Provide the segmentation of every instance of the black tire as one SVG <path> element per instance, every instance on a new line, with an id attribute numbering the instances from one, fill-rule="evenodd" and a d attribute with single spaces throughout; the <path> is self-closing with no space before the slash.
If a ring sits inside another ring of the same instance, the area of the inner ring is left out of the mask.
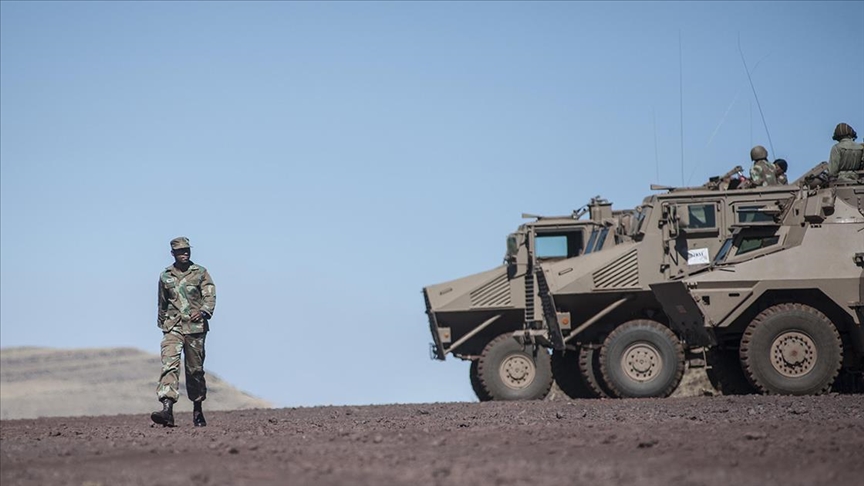
<path id="1" fill-rule="evenodd" d="M 708 366 L 706 370 L 706 373 L 711 384 L 723 395 L 745 395 L 758 393 L 758 391 L 747 379 L 742 368 L 738 350 L 727 350 L 711 349 L 706 354 Z"/>
<path id="2" fill-rule="evenodd" d="M 759 314 L 747 327 L 742 337 L 740 348 L 740 358 L 744 372 L 751 384 L 763 393 L 790 395 L 814 395 L 828 392 L 839 373 L 842 362 L 842 342 L 836 327 L 823 313 L 814 308 L 801 304 L 784 303 L 772 306 Z"/>
<path id="3" fill-rule="evenodd" d="M 682 379 L 685 365 L 683 348 L 679 340 L 671 330 L 656 321 L 642 319 L 638 319 L 621 324 L 607 336 L 600 353 L 600 361 L 603 380 L 615 398 L 667 397 L 672 394 Z"/>
<path id="4" fill-rule="evenodd" d="M 518 342 L 508 333 L 498 336 L 485 347 L 478 361 L 478 375 L 480 387 L 492 400 L 500 401 L 523 400 L 539 400 L 545 398 L 551 387 L 553 380 L 550 355 L 545 348 L 530 345 L 524 346 Z"/>
<path id="5" fill-rule="evenodd" d="M 470 366 L 469 371 L 469 375 L 472 389 L 480 402 L 492 401 L 492 397 L 488 395 L 480 384 L 478 372 L 478 360 L 472 360 Z"/>
<path id="6" fill-rule="evenodd" d="M 553 376 L 560 389 L 570 398 L 575 399 L 597 398 L 599 397 L 586 383 L 579 369 L 579 356 L 578 351 L 571 350 L 559 351 L 555 350 L 552 354 L 551 361 Z"/>
<path id="7" fill-rule="evenodd" d="M 611 394 L 607 385 L 603 380 L 600 365 L 600 353 L 598 349 L 585 346 L 581 346 L 579 353 L 579 369 L 585 382 L 595 396 L 599 398 L 610 398 Z"/>
<path id="8" fill-rule="evenodd" d="M 855 372 L 845 369 L 841 369 L 840 373 L 833 383 L 832 392 L 843 394 L 864 394 L 864 372 L 861 371 Z"/>

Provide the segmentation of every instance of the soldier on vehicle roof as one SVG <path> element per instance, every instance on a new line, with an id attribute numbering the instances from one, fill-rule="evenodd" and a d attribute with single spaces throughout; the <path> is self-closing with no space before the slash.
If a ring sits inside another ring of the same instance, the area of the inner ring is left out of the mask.
<path id="1" fill-rule="evenodd" d="M 174 426 L 173 405 L 179 397 L 179 373 L 181 352 L 184 356 L 187 396 L 193 403 L 193 423 L 196 427 L 207 426 L 201 404 L 206 398 L 207 390 L 204 374 L 205 340 L 209 327 L 209 321 L 214 312 L 216 296 L 215 285 L 207 270 L 191 261 L 191 247 L 187 237 L 178 237 L 170 241 L 171 251 L 175 261 L 160 274 L 158 286 L 158 303 L 157 324 L 163 333 L 161 348 L 162 371 L 157 391 L 158 399 L 163 403 L 163 410 L 151 413 L 151 421 L 166 426 Z"/>
<path id="2" fill-rule="evenodd" d="M 773 164 L 767 160 L 768 154 L 766 149 L 762 145 L 757 145 L 751 149 L 750 154 L 753 164 L 750 170 L 750 179 L 752 187 L 775 185 L 778 183 L 776 177 L 776 170 Z"/>
<path id="3" fill-rule="evenodd" d="M 835 178 L 839 180 L 854 181 L 858 178 L 856 171 L 864 170 L 864 145 L 855 142 L 857 134 L 853 128 L 846 123 L 839 123 L 835 128 L 832 139 L 838 142 L 831 149 L 829 157 L 829 162 L 828 173 L 831 178 Z"/>
<path id="4" fill-rule="evenodd" d="M 784 159 L 780 158 L 775 160 L 773 164 L 775 167 L 775 173 L 776 179 L 778 184 L 783 185 L 788 185 L 788 179 L 786 174 L 788 167 L 788 162 Z"/>

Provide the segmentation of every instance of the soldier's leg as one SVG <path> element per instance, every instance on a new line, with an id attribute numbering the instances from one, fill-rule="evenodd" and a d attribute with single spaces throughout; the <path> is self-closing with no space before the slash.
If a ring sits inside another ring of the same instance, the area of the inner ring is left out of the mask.
<path id="1" fill-rule="evenodd" d="M 200 402 L 206 399 L 206 385 L 204 369 L 206 332 L 186 335 L 184 342 L 185 372 L 188 398 L 193 402 Z"/>
<path id="2" fill-rule="evenodd" d="M 179 330 L 173 329 L 170 332 L 164 333 L 161 345 L 161 352 L 162 368 L 159 385 L 157 387 L 157 396 L 160 401 L 166 397 L 176 402 L 179 396 L 178 390 L 179 382 L 180 356 L 183 349 L 183 337 Z"/>

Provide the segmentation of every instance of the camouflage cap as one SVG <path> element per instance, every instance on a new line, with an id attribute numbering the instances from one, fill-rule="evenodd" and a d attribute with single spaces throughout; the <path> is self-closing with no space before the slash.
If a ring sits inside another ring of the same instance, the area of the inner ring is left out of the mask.
<path id="1" fill-rule="evenodd" d="M 173 250 L 184 248 L 191 248 L 188 238 L 184 237 L 178 237 L 171 240 L 170 245 Z"/>

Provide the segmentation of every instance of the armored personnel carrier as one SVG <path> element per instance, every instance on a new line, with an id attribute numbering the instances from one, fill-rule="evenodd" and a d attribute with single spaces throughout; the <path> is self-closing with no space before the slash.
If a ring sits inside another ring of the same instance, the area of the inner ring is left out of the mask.
<path id="1" fill-rule="evenodd" d="M 816 315 L 834 327 L 847 357 L 848 371 L 860 368 L 860 309 L 860 298 L 850 298 L 861 293 L 860 268 L 855 267 L 864 245 L 861 185 L 848 184 L 812 191 L 805 182 L 825 168 L 820 164 L 794 184 L 733 191 L 721 185 L 684 189 L 664 188 L 668 192 L 647 197 L 637 213 L 639 222 L 632 239 L 591 260 L 543 262 L 538 277 L 544 281 L 541 299 L 550 310 L 546 321 L 557 361 L 555 379 L 570 396 L 661 397 L 671 394 L 680 381 L 688 354 L 697 361 L 702 353 L 709 361 L 709 376 L 726 392 L 819 393 L 831 386 L 841 365 L 824 365 L 835 371 L 812 387 L 770 386 L 756 371 L 766 367 L 753 356 L 765 351 L 764 336 L 758 342 L 760 351 L 753 351 L 750 337 L 769 317 L 786 323 L 791 315 Z M 779 336 L 769 346 L 772 355 L 812 353 L 808 359 L 834 360 L 843 351 L 825 349 L 803 329 Z M 805 370 L 791 356 L 775 363 L 782 373 L 794 373 L 782 363 L 794 363 L 798 372 L 812 381 L 823 365 Z M 821 246 L 818 263 L 807 266 L 800 262 L 810 245 Z M 736 263 L 751 262 L 747 269 L 759 268 L 742 280 L 727 257 Z M 710 318 L 697 320 L 697 309 L 708 310 Z M 562 326 L 556 317 L 563 314 L 569 317 L 568 326 Z M 698 293 L 692 295 L 697 281 L 704 281 Z M 779 257 L 782 248 L 796 249 Z M 812 235 L 805 245 L 804 234 Z"/>
<path id="2" fill-rule="evenodd" d="M 634 211 L 613 211 L 606 201 L 592 200 L 590 221 L 571 217 L 539 218 L 510 236 L 504 265 L 485 273 L 423 289 L 434 341 L 433 356 L 439 359 L 450 353 L 471 361 L 471 382 L 479 399 L 534 399 L 546 395 L 553 377 L 565 393 L 573 397 L 663 397 L 672 393 L 680 381 L 687 359 L 691 364 L 709 362 L 709 376 L 723 392 L 819 393 L 835 380 L 823 377 L 820 388 L 772 388 L 753 370 L 765 368 L 755 357 L 748 331 L 775 314 L 818 311 L 837 330 L 844 362 L 835 369 L 854 377 L 861 369 L 861 270 L 852 270 L 863 259 L 864 239 L 861 228 L 861 184 L 835 184 L 823 189 L 810 189 L 809 182 L 826 167 L 823 162 L 791 185 L 732 190 L 738 168 L 697 188 L 651 187 L 667 193 L 649 196 Z M 859 276 L 851 279 L 842 272 L 831 272 L 836 278 L 815 278 L 809 267 L 778 258 L 781 250 L 801 247 L 811 227 L 824 238 L 806 240 L 810 245 L 842 238 L 838 253 L 823 249 L 824 264 Z M 791 331 L 770 347 L 772 353 L 795 355 L 812 351 L 826 360 L 832 355 L 805 332 Z M 796 273 L 771 280 L 770 267 L 746 266 L 761 269 L 743 282 L 731 278 L 735 265 L 752 261 L 795 265 Z M 783 363 L 812 380 L 816 371 L 802 371 L 794 357 L 776 365 L 789 374 Z M 705 280 L 699 293 L 689 286 Z M 854 293 L 858 300 L 843 300 Z M 827 218 L 818 223 L 817 212 Z M 852 257 L 842 256 L 857 248 Z M 742 291 L 748 284 L 756 290 Z"/>
<path id="3" fill-rule="evenodd" d="M 521 226 L 506 238 L 506 253 L 502 265 L 481 273 L 427 287 L 423 291 L 433 342 L 431 352 L 433 358 L 443 360 L 449 355 L 472 362 L 469 371 L 471 385 L 480 401 L 493 400 L 539 399 L 547 395 L 553 380 L 549 350 L 552 345 L 549 339 L 540 297 L 541 289 L 536 277 L 541 262 L 590 258 L 631 240 L 630 236 L 616 230 L 622 226 L 622 222 L 631 220 L 635 211 L 613 211 L 609 202 L 598 197 L 581 209 L 565 216 L 542 216 L 522 215 L 535 220 Z M 568 322 L 567 317 L 563 315 L 555 321 L 566 327 Z"/>
<path id="4" fill-rule="evenodd" d="M 818 188 L 803 187 L 793 196 L 760 217 L 739 221 L 733 233 L 725 239 L 707 267 L 672 281 L 651 285 L 672 327 L 690 343 L 712 346 L 712 377 L 718 387 L 726 393 L 819 394 L 834 388 L 860 387 L 864 361 L 864 185 L 859 183 L 837 183 Z"/>

